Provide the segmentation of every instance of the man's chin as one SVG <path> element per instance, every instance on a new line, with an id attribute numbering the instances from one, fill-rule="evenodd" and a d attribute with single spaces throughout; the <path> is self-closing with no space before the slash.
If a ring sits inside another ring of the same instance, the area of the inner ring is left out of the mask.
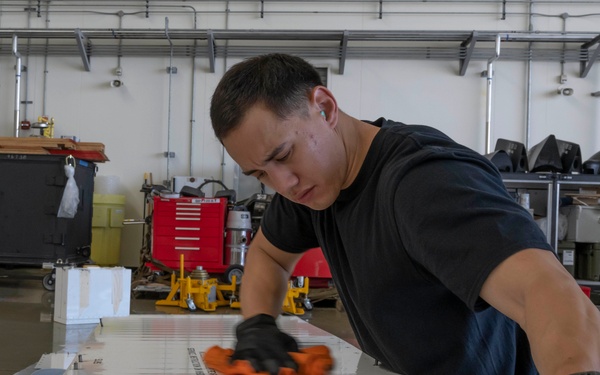
<path id="1" fill-rule="evenodd" d="M 318 211 L 324 210 L 330 207 L 333 203 L 333 201 L 331 202 L 313 201 L 303 202 L 299 202 L 292 200 L 293 201 L 298 204 L 304 205 L 305 206 L 313 210 Z"/>

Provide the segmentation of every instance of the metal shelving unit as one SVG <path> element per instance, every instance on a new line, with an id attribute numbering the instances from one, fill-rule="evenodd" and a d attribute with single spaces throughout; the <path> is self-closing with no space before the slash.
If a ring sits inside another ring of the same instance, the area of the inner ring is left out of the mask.
<path id="1" fill-rule="evenodd" d="M 548 241 L 555 250 L 558 248 L 558 224 L 561 193 L 565 190 L 577 191 L 580 188 L 595 186 L 600 186 L 600 175 L 580 174 L 542 173 L 502 173 L 502 177 L 506 187 L 510 189 L 530 189 L 547 190 L 547 214 L 548 220 L 547 237 Z"/>
<path id="2" fill-rule="evenodd" d="M 346 59 L 455 60 L 458 65 L 457 74 L 464 75 L 471 60 L 487 60 L 494 55 L 496 38 L 500 36 L 503 47 L 499 60 L 512 61 L 548 61 L 580 63 L 580 76 L 585 77 L 596 61 L 600 60 L 600 35 L 596 32 L 543 32 L 448 30 L 433 31 L 411 30 L 240 30 L 158 29 L 0 29 L 0 55 L 13 55 L 13 37 L 25 41 L 18 46 L 20 55 L 81 56 L 85 70 L 90 70 L 90 59 L 94 56 L 163 56 L 205 58 L 209 60 L 211 72 L 214 72 L 214 62 L 216 58 L 236 57 L 241 58 L 272 52 L 289 53 L 312 59 L 337 59 L 339 63 L 339 73 L 343 75 Z"/>

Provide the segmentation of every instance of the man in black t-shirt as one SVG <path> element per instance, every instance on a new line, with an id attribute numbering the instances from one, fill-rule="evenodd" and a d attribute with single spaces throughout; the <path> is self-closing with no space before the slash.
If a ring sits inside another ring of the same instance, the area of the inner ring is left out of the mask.
<path id="1" fill-rule="evenodd" d="M 278 54 L 256 57 L 235 65 L 225 74 L 214 93 L 211 104 L 211 118 L 216 135 L 246 175 L 254 176 L 278 192 L 265 214 L 261 227 L 251 244 L 246 261 L 241 298 L 244 321 L 236 328 L 237 342 L 233 359 L 248 359 L 256 370 L 277 374 L 280 367 L 296 367 L 287 353 L 298 350 L 295 340 L 277 328 L 276 323 L 291 272 L 305 249 L 321 246 L 361 348 L 395 372 L 410 374 L 572 374 L 584 371 L 600 371 L 600 314 L 557 259 L 530 215 L 510 198 L 497 171 L 486 159 L 430 127 L 400 124 L 382 118 L 372 123 L 358 120 L 341 111 L 332 93 L 323 86 L 316 70 L 301 58 Z"/>

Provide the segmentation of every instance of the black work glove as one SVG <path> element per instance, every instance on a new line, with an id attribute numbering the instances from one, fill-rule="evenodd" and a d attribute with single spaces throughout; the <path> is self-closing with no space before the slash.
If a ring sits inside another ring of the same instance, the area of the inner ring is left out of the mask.
<path id="1" fill-rule="evenodd" d="M 236 333 L 237 341 L 233 355 L 231 357 L 231 361 L 238 360 L 247 360 L 257 372 L 265 371 L 272 375 L 278 375 L 280 367 L 292 368 L 297 372 L 298 366 L 287 352 L 299 352 L 298 345 L 294 338 L 283 332 L 277 326 L 275 320 L 272 316 L 265 314 L 259 314 L 244 321 L 236 327 Z"/>

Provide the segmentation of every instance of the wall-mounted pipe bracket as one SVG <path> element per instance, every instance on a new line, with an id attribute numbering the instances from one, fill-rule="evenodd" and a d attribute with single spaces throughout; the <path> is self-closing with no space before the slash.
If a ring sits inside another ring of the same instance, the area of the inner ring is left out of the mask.
<path id="1" fill-rule="evenodd" d="M 587 61 L 583 60 L 580 63 L 580 77 L 585 78 L 589 72 L 592 66 L 600 54 L 600 45 L 598 45 L 592 55 L 588 57 Z M 589 54 L 589 48 L 596 44 L 599 44 L 600 40 L 600 35 L 595 37 L 595 38 L 588 42 L 583 44 L 581 47 L 581 55 L 584 56 Z"/>
<path id="2" fill-rule="evenodd" d="M 215 72 L 215 40 L 214 35 L 212 30 L 207 30 L 207 43 L 208 55 L 210 72 L 213 73 Z"/>
<path id="3" fill-rule="evenodd" d="M 79 28 L 75 29 L 76 40 L 79 52 L 82 59 L 83 65 L 85 70 L 89 72 L 90 70 L 90 55 L 89 51 L 91 48 L 91 43 Z"/>
<path id="4" fill-rule="evenodd" d="M 339 70 L 339 74 L 342 75 L 344 74 L 345 65 L 347 54 L 347 48 L 349 36 L 349 32 L 348 30 L 344 30 L 340 44 L 340 53 Z"/>
<path id="5" fill-rule="evenodd" d="M 475 31 L 473 31 L 468 39 L 461 43 L 460 48 L 462 55 L 464 52 L 464 57 L 461 57 L 459 61 L 459 75 L 464 76 L 471 58 L 475 45 L 477 41 L 478 33 Z"/>

